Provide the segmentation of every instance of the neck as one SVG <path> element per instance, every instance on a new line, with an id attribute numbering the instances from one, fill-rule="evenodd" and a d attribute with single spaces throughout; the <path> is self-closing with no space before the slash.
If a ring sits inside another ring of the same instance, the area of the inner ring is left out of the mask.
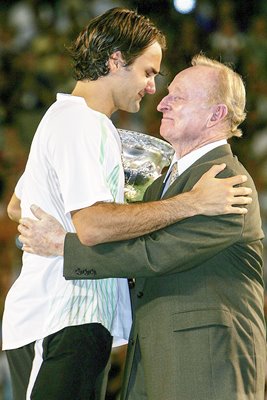
<path id="1" fill-rule="evenodd" d="M 113 103 L 111 94 L 105 81 L 104 78 L 100 78 L 95 81 L 78 81 L 72 93 L 73 96 L 78 96 L 84 98 L 88 106 L 89 107 L 94 110 L 100 112 L 104 114 L 110 118 L 113 113 L 116 109 Z"/>
<path id="2" fill-rule="evenodd" d="M 227 139 L 226 135 L 224 134 L 220 134 L 222 135 L 217 135 L 212 138 L 210 138 L 206 140 L 196 140 L 193 142 L 186 143 L 186 142 L 179 144 L 181 143 L 174 144 L 173 147 L 177 156 L 178 160 L 179 159 L 192 152 L 206 145 L 223 139 Z"/>

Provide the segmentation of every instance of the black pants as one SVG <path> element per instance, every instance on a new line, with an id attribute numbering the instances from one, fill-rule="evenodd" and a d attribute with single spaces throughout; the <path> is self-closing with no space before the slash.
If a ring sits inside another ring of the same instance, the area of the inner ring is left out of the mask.
<path id="1" fill-rule="evenodd" d="M 112 338 L 109 332 L 100 324 L 94 323 L 64 328 L 60 331 L 47 337 L 43 341 L 43 353 L 40 368 L 36 378 L 29 398 L 33 400 L 97 400 L 101 398 L 97 393 L 101 391 L 97 387 L 97 382 L 107 365 L 110 355 L 112 344 Z M 25 400 L 35 354 L 34 350 L 35 342 L 17 349 L 7 350 L 7 356 L 11 373 L 13 393 L 13 400 Z M 105 382 L 108 380 L 103 377 Z"/>

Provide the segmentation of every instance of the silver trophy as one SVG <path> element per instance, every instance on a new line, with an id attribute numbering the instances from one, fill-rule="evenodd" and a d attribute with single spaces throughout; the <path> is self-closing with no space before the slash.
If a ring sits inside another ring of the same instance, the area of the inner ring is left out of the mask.
<path id="1" fill-rule="evenodd" d="M 122 158 L 125 174 L 125 198 L 127 202 L 141 201 L 146 189 L 155 179 L 161 175 L 162 169 L 170 164 L 174 151 L 172 147 L 166 142 L 162 140 L 143 133 L 122 129 L 118 129 L 122 144 Z"/>

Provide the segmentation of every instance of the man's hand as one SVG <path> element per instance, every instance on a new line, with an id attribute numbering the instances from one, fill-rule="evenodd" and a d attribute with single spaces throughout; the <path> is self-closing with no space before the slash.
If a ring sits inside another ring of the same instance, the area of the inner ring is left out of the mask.
<path id="1" fill-rule="evenodd" d="M 64 250 L 64 243 L 66 232 L 60 223 L 53 217 L 45 212 L 40 208 L 34 205 L 30 207 L 32 212 L 37 219 L 35 220 L 28 218 L 20 218 L 18 229 L 20 233 L 19 239 L 23 244 L 22 250 L 33 254 L 37 254 L 41 256 L 63 256 Z"/>
<path id="2" fill-rule="evenodd" d="M 222 179 L 216 178 L 216 175 L 226 167 L 225 163 L 220 165 L 215 165 L 206 172 L 194 186 L 191 192 L 195 195 L 196 205 L 201 214 L 206 215 L 233 214 L 246 214 L 248 209 L 243 206 L 252 203 L 252 198 L 248 196 L 253 192 L 249 187 L 237 186 L 247 181 L 247 177 L 243 175 L 234 176 L 229 178 Z"/>

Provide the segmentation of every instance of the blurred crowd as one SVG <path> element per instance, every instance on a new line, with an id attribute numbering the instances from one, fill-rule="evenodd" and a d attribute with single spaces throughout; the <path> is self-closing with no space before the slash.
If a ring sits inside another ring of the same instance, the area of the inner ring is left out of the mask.
<path id="1" fill-rule="evenodd" d="M 158 137 L 160 116 L 155 107 L 166 92 L 166 87 L 177 71 L 189 65 L 192 55 L 200 51 L 211 57 L 233 64 L 238 72 L 243 76 L 247 91 L 247 118 L 241 127 L 243 131 L 243 138 L 235 140 L 231 143 L 235 152 L 254 178 L 259 194 L 265 232 L 267 232 L 267 6 L 266 1 L 246 1 L 222 0 L 218 2 L 211 0 L 199 0 L 194 11 L 187 15 L 177 14 L 170 0 L 125 1 L 101 0 L 16 0 L 2 0 L 0 6 L 0 91 L 1 95 L 0 112 L 0 304 L 0 316 L 2 315 L 4 298 L 11 284 L 19 272 L 21 255 L 15 245 L 16 225 L 7 219 L 6 207 L 17 180 L 23 171 L 32 138 L 38 123 L 44 112 L 54 100 L 57 92 L 70 92 L 74 85 L 67 48 L 70 43 L 89 19 L 114 6 L 123 6 L 135 8 L 153 20 L 167 34 L 168 46 L 162 68 L 163 76 L 158 78 L 158 87 L 157 94 L 144 99 L 142 109 L 137 115 L 128 115 L 120 111 L 113 117 L 117 127 L 143 131 Z M 9 400 L 8 386 L 4 385 L 8 375 L 5 368 L 5 360 L 0 357 L 0 384 L 7 390 L 2 399 Z"/>

